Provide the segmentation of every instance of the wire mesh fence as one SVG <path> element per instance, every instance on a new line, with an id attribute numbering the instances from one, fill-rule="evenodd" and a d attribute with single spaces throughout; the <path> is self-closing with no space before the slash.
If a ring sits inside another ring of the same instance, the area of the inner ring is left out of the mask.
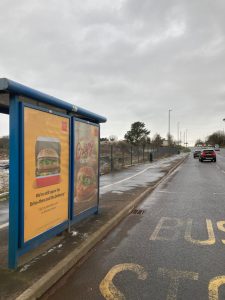
<path id="1" fill-rule="evenodd" d="M 123 142 L 116 143 L 100 143 L 100 174 L 105 174 L 114 171 L 119 170 L 126 167 L 140 163 L 144 163 L 153 160 L 172 155 L 179 153 L 177 147 L 159 147 L 155 148 L 151 145 L 142 146 L 144 145 L 136 146 L 131 146 L 130 144 Z M 0 200 L 4 199 L 8 197 L 8 188 L 9 180 L 8 182 L 9 173 L 8 169 L 4 167 L 9 163 L 5 160 L 2 160 L 0 166 Z"/>
<path id="2" fill-rule="evenodd" d="M 140 163 L 142 163 L 163 157 L 173 155 L 178 153 L 178 149 L 175 147 L 159 147 L 155 148 L 150 145 L 143 146 L 143 145 L 138 146 L 134 146 L 127 143 L 121 142 L 116 143 L 100 143 L 100 174 L 103 174 L 122 169 L 122 168 Z"/>

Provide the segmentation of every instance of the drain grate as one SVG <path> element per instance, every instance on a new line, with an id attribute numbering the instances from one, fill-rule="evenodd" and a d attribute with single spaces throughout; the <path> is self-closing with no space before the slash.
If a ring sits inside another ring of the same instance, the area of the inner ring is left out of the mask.
<path id="1" fill-rule="evenodd" d="M 140 209 L 133 209 L 131 212 L 131 214 L 137 215 L 141 215 L 144 214 L 145 211 Z"/>

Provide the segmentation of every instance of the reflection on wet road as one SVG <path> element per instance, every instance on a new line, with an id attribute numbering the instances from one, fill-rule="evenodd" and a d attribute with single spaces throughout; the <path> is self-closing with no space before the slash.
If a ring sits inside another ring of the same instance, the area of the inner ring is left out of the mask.
<path id="1" fill-rule="evenodd" d="M 180 155 L 176 155 L 171 157 L 162 159 L 158 161 L 152 163 L 148 163 L 134 166 L 122 171 L 118 173 L 111 173 L 104 176 L 100 178 L 100 193 L 101 195 L 110 191 L 114 193 L 122 193 L 135 187 L 146 186 L 151 182 L 157 181 L 161 177 L 165 170 L 172 162 L 181 157 Z"/>

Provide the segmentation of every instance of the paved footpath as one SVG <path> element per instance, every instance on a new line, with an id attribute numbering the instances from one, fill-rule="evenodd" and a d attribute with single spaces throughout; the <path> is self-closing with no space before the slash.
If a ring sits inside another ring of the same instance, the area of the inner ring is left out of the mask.
<path id="1" fill-rule="evenodd" d="M 24 256 L 21 261 L 21 265 L 16 271 L 12 272 L 0 268 L 0 299 L 14 299 L 18 296 L 18 299 L 34 299 L 40 296 L 71 268 L 100 241 L 134 208 L 145 196 L 151 192 L 156 183 L 160 181 L 166 174 L 184 160 L 186 155 L 177 155 L 172 157 L 163 159 L 152 163 L 134 166 L 123 171 L 103 176 L 101 178 L 100 213 L 77 225 L 72 227 L 70 233 L 65 233 L 61 236 L 55 238 L 40 247 L 34 251 Z M 0 252 L 0 261 L 2 256 Z"/>

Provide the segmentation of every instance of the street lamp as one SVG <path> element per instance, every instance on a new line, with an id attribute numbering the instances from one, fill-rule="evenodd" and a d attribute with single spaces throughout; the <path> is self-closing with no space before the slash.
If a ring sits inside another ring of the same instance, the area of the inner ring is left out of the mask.
<path id="1" fill-rule="evenodd" d="M 180 142 L 179 144 L 180 132 L 180 122 L 178 122 L 177 125 L 177 144 L 179 147 Z"/>
<path id="2" fill-rule="evenodd" d="M 187 147 L 187 143 L 188 145 L 187 138 L 187 134 L 188 130 L 186 128 L 186 141 L 185 145 L 186 143 L 186 149 Z"/>
<path id="3" fill-rule="evenodd" d="M 170 112 L 173 110 L 171 109 L 168 110 L 169 115 L 168 122 L 168 142 L 170 142 Z"/>

